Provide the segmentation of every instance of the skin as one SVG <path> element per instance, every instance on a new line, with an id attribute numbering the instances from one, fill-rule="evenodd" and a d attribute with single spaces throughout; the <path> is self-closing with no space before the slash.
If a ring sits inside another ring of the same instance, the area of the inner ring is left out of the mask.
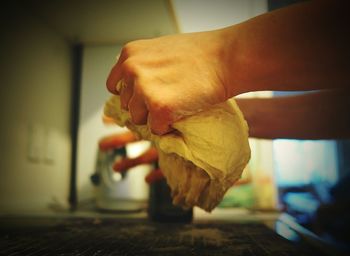
<path id="1" fill-rule="evenodd" d="M 349 28 L 348 1 L 308 1 L 258 16 L 245 22 L 223 29 L 206 32 L 172 35 L 151 39 L 134 41 L 125 45 L 118 61 L 112 69 L 107 80 L 107 87 L 112 93 L 120 94 L 122 107 L 130 112 L 133 122 L 140 125 L 148 122 L 153 133 L 160 135 L 169 132 L 173 122 L 235 96 L 246 92 L 267 90 L 298 91 L 321 89 L 342 89 L 349 95 L 349 83 L 348 74 L 350 69 Z M 317 111 L 317 104 L 310 104 L 308 111 L 306 106 L 296 108 L 295 104 L 306 104 L 306 99 L 282 101 L 288 99 L 284 99 L 262 101 L 256 100 L 252 101 L 255 111 L 260 111 L 271 118 L 279 118 L 282 114 L 271 107 L 275 104 L 283 107 L 284 111 L 289 111 L 288 104 L 293 104 L 292 109 L 300 108 L 295 113 L 306 117 Z M 290 125 L 279 123 L 280 133 L 276 136 L 266 133 L 266 127 L 255 127 L 256 117 L 248 120 L 251 129 L 262 131 L 252 135 L 271 138 L 280 136 L 306 138 L 311 129 L 304 135 L 289 135 L 288 131 L 293 132 Z M 253 111 L 242 101 L 240 105 L 244 114 L 251 115 Z M 121 80 L 125 81 L 126 86 L 120 91 L 116 91 L 116 85 Z M 324 136 L 329 137 L 334 133 L 326 132 Z M 346 115 L 344 109 L 340 114 Z M 300 119 L 299 125 L 304 124 Z"/>
<path id="2" fill-rule="evenodd" d="M 114 93 L 120 93 L 122 107 L 129 110 L 134 124 L 145 124 L 148 116 L 152 131 L 157 134 L 163 134 L 170 130 L 170 124 L 184 116 L 193 114 L 212 105 L 227 99 L 221 79 L 222 75 L 217 74 L 223 69 L 216 66 L 221 65 L 217 52 L 219 48 L 218 31 L 209 33 L 201 33 L 174 35 L 148 40 L 142 40 L 129 43 L 124 47 L 117 63 L 113 68 L 107 82 L 108 89 Z M 115 86 L 120 79 L 124 79 L 127 85 L 121 92 L 115 92 Z"/>
<path id="3" fill-rule="evenodd" d="M 237 99 L 236 101 L 244 115 L 249 127 L 249 136 L 254 138 L 275 139 L 279 138 L 300 139 L 341 139 L 350 138 L 350 131 L 349 127 L 350 121 L 350 116 L 348 111 L 350 108 L 350 97 L 346 90 L 326 90 L 328 91 L 310 92 L 302 95 L 267 98 Z"/>

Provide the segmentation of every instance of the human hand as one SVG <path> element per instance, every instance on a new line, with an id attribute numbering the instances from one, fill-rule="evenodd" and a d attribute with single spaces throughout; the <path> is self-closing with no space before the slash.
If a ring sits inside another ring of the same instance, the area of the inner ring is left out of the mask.
<path id="1" fill-rule="evenodd" d="M 125 158 L 121 159 L 114 163 L 113 170 L 117 172 L 124 172 L 133 167 L 143 164 L 150 164 L 158 161 L 158 154 L 155 148 L 151 147 L 146 151 L 139 156 L 135 158 Z M 107 150 L 117 148 L 125 147 L 129 143 L 138 141 L 132 132 L 126 132 L 122 134 L 117 134 L 108 136 L 104 138 L 99 142 L 99 146 L 100 150 Z M 163 174 L 160 169 L 156 169 L 151 172 L 145 177 L 145 181 L 149 184 L 155 182 L 164 178 Z"/>
<path id="2" fill-rule="evenodd" d="M 135 124 L 145 124 L 148 118 L 152 133 L 161 135 L 171 130 L 171 124 L 185 116 L 193 114 L 207 108 L 212 105 L 226 100 L 228 96 L 225 86 L 224 64 L 222 59 L 224 55 L 223 46 L 225 40 L 220 30 L 215 31 L 165 36 L 153 39 L 133 41 L 125 45 L 118 61 L 112 69 L 107 81 L 107 87 L 113 94 L 120 94 L 122 108 L 129 110 L 132 120 Z M 121 86 L 117 89 L 118 82 Z"/>

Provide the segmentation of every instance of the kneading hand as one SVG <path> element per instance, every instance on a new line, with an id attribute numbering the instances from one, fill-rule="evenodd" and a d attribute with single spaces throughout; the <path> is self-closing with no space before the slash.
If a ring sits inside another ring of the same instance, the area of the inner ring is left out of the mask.
<path id="1" fill-rule="evenodd" d="M 174 35 L 151 39 L 134 41 L 125 45 L 118 61 L 112 69 L 107 81 L 107 87 L 113 94 L 120 94 L 122 107 L 130 112 L 134 124 L 145 124 L 148 120 L 153 133 L 160 135 L 169 131 L 173 122 L 185 116 L 193 114 L 212 105 L 223 101 L 227 99 L 222 63 L 224 39 L 219 30 L 217 31 Z M 121 86 L 117 86 L 119 82 Z"/>

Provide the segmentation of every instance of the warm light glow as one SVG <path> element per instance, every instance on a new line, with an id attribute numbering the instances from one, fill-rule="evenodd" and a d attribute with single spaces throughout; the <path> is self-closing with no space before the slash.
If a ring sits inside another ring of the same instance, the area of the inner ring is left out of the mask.
<path id="1" fill-rule="evenodd" d="M 130 143 L 126 146 L 127 156 L 130 158 L 134 158 L 139 156 L 143 153 L 148 149 L 150 148 L 151 143 L 148 141 L 137 141 L 139 142 Z"/>

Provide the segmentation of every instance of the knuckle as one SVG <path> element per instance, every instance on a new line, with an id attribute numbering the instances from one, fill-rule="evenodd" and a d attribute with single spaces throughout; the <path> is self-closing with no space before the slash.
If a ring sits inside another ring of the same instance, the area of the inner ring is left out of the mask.
<path id="1" fill-rule="evenodd" d="M 158 101 L 152 100 L 154 101 L 150 101 L 149 106 L 150 110 L 155 117 L 167 120 L 170 118 L 172 111 L 172 110 L 171 106 L 164 101 L 162 100 L 156 100 Z"/>
<path id="2" fill-rule="evenodd" d="M 122 49 L 121 54 L 126 57 L 130 57 L 134 52 L 135 48 L 135 46 L 134 42 L 129 42 L 125 44 Z"/>
<path id="3" fill-rule="evenodd" d="M 134 61 L 130 58 L 129 58 L 123 62 L 122 67 L 122 68 L 124 72 L 128 72 L 128 73 L 133 71 L 135 69 L 135 65 Z"/>
<path id="4" fill-rule="evenodd" d="M 151 133 L 157 135 L 161 136 L 162 135 L 166 133 L 166 129 L 165 131 L 163 128 L 156 125 L 151 125 L 150 130 L 151 128 Z"/>
<path id="5" fill-rule="evenodd" d="M 140 77 L 142 73 L 142 71 L 138 62 L 136 58 L 135 57 L 131 57 L 124 61 L 122 65 L 123 74 L 127 76 Z"/>
<path id="6" fill-rule="evenodd" d="M 149 83 L 143 74 L 144 73 L 140 70 L 138 70 L 137 77 L 134 82 L 134 91 L 138 96 L 147 97 L 147 94 L 145 93 L 146 89 L 149 84 Z"/>
<path id="7" fill-rule="evenodd" d="M 150 111 L 150 124 L 151 132 L 158 135 L 162 135 L 168 132 L 169 132 L 172 119 L 172 111 L 170 107 L 168 105 L 160 103 L 153 103 L 152 106 L 149 111 Z"/>
<path id="8" fill-rule="evenodd" d="M 122 47 L 121 54 L 127 58 L 134 56 L 134 55 L 142 50 L 143 40 L 136 40 L 128 42 Z"/>
<path id="9" fill-rule="evenodd" d="M 144 103 L 143 99 L 134 94 L 129 103 L 129 109 L 131 117 L 132 122 L 138 125 L 142 124 L 146 124 L 147 122 L 148 115 L 148 111 L 145 104 Z"/>

